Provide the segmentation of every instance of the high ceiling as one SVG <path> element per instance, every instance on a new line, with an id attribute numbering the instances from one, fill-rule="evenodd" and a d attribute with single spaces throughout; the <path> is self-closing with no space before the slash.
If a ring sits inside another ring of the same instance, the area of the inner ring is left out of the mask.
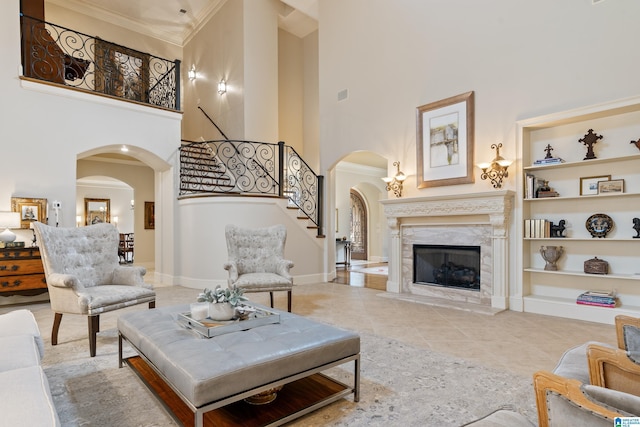
<path id="1" fill-rule="evenodd" d="M 71 9 L 126 28 L 161 39 L 167 42 L 180 45 L 211 16 L 228 0 L 70 0 L 46 0 L 47 2 Z M 317 29 L 317 18 L 318 0 L 282 0 L 279 15 L 279 27 L 299 37 L 303 37 Z"/>

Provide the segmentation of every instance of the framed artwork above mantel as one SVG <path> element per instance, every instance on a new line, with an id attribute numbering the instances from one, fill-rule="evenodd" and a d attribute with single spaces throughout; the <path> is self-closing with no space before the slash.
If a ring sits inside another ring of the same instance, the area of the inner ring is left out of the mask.
<path id="1" fill-rule="evenodd" d="M 417 133 L 417 178 L 418 188 L 464 184 L 474 182 L 473 166 L 474 146 L 474 92 L 472 91 L 418 107 L 416 111 Z"/>

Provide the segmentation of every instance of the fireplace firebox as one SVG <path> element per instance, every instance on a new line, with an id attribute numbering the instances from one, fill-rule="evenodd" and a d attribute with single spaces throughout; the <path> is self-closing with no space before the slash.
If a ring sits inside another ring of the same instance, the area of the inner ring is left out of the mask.
<path id="1" fill-rule="evenodd" d="M 480 246 L 434 245 L 421 245 L 413 245 L 413 282 L 422 285 L 430 285 L 457 288 L 480 291 Z"/>

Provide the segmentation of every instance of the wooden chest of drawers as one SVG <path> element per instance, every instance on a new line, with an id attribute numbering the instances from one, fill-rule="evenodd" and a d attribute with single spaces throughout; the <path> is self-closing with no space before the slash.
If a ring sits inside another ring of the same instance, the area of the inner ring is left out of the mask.
<path id="1" fill-rule="evenodd" d="M 35 295 L 47 291 L 45 276 L 39 250 L 40 249 L 31 247 L 32 248 L 6 248 L 0 249 L 0 296 L 5 296 L 18 294 L 25 295 Z"/>

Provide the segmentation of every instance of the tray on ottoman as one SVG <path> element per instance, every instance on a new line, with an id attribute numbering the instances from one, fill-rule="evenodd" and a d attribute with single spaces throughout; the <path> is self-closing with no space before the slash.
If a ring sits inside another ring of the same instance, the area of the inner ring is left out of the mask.
<path id="1" fill-rule="evenodd" d="M 177 318 L 178 322 L 184 326 L 193 329 L 204 337 L 209 338 L 232 332 L 248 330 L 256 327 L 280 322 L 280 317 L 278 313 L 260 307 L 247 304 L 242 304 L 240 307 L 252 310 L 248 318 L 243 320 L 239 318 L 227 321 L 214 320 L 207 318 L 200 320 L 196 320 L 192 318 L 190 312 L 180 313 Z"/>

